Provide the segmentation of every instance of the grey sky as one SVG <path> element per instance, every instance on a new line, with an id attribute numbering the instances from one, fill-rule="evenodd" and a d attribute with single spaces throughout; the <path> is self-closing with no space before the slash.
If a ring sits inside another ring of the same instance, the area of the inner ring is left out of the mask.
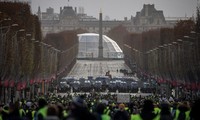
<path id="1" fill-rule="evenodd" d="M 187 16 L 190 17 L 196 14 L 196 12 L 197 0 L 70 0 L 70 2 L 67 1 L 69 0 L 32 0 L 32 9 L 33 13 L 36 13 L 38 6 L 40 6 L 42 11 L 46 11 L 46 8 L 50 7 L 54 8 L 55 13 L 59 13 L 60 6 L 61 7 L 67 6 L 69 5 L 73 7 L 84 7 L 84 13 L 85 13 L 90 16 L 93 16 L 98 18 L 98 14 L 101 8 L 102 10 L 104 18 L 105 16 L 109 16 L 111 20 L 112 19 L 115 19 L 120 20 L 125 18 L 123 17 L 128 17 L 129 20 L 131 16 L 135 16 L 136 12 L 141 10 L 143 6 L 143 4 L 154 4 L 156 9 L 159 10 L 163 10 L 165 18 L 166 17 L 183 17 Z"/>

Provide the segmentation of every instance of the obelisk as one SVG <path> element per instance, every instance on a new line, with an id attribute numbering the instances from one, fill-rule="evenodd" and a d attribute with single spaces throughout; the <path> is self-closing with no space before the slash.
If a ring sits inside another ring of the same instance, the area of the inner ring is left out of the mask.
<path id="1" fill-rule="evenodd" d="M 98 46 L 99 50 L 98 58 L 101 59 L 103 58 L 103 42 L 102 37 L 103 39 L 102 34 L 102 13 L 100 9 L 99 20 L 99 48 Z"/>

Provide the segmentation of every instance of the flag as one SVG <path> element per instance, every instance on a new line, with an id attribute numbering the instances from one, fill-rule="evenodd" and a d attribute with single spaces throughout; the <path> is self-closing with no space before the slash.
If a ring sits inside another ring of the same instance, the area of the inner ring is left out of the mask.
<path id="1" fill-rule="evenodd" d="M 8 87 L 9 85 L 9 80 L 8 79 L 4 81 L 4 87 Z"/>
<path id="2" fill-rule="evenodd" d="M 16 81 L 13 80 L 9 81 L 9 85 L 10 87 L 14 87 L 15 86 L 15 82 Z"/>
<path id="3" fill-rule="evenodd" d="M 20 91 L 21 89 L 21 83 L 20 81 L 17 85 L 17 90 Z"/>

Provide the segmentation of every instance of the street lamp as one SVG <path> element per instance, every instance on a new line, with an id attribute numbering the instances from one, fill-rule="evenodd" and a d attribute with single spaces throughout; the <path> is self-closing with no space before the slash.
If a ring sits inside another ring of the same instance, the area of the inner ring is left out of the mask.
<path id="1" fill-rule="evenodd" d="M 25 32 L 25 29 L 19 29 L 21 30 L 17 30 L 15 33 L 14 37 L 17 39 L 18 32 Z M 11 26 L 15 27 L 18 27 L 18 24 L 14 24 Z"/>
<path id="2" fill-rule="evenodd" d="M 30 40 L 34 42 L 35 40 L 35 38 L 33 38 Z"/>
<path id="3" fill-rule="evenodd" d="M 34 40 L 35 43 L 39 43 L 39 41 L 38 40 Z"/>
<path id="4" fill-rule="evenodd" d="M 182 42 L 184 40 L 180 39 L 177 39 L 177 42 Z"/>
<path id="5" fill-rule="evenodd" d="M 29 32 L 28 34 L 27 32 L 26 37 L 31 37 L 32 36 Z"/>
<path id="6" fill-rule="evenodd" d="M 19 68 L 20 64 L 20 60 L 16 58 L 20 57 L 19 56 L 19 49 L 18 45 L 19 47 L 18 43 L 19 44 L 17 40 L 18 33 L 20 32 L 24 32 L 25 30 L 26 29 L 21 29 L 16 31 L 14 36 L 12 38 L 12 43 L 14 51 L 13 49 L 13 55 L 15 59 L 14 60 L 13 64 L 15 73 L 19 72 L 21 70 Z M 16 92 L 14 94 L 17 95 L 19 95 L 16 91 L 15 88 L 17 87 L 13 87 L 12 89 L 11 87 L 11 91 Z M 18 24 L 14 24 L 11 26 L 18 27 Z M 13 102 L 13 96 L 11 93 L 11 99 Z M 16 83 L 19 81 L 15 81 Z M 15 97 L 18 98 L 18 96 Z"/>
<path id="7" fill-rule="evenodd" d="M 171 42 L 175 45 L 178 43 L 176 42 Z"/>
<path id="8" fill-rule="evenodd" d="M 164 46 L 161 45 L 157 47 L 159 48 L 158 55 L 158 66 L 159 64 L 158 68 L 160 72 L 161 77 L 163 74 L 163 65 L 164 67 L 163 59 L 164 61 L 163 54 L 163 50 Z"/>
<path id="9" fill-rule="evenodd" d="M 18 24 L 13 24 L 9 26 L 2 26 L 2 23 L 1 26 L 1 38 L 2 36 L 1 43 L 1 51 L 0 58 L 1 56 L 0 60 L 1 62 L 0 66 L 1 64 L 1 69 L 3 70 L 7 68 L 4 67 L 6 63 L 6 59 L 8 58 L 9 55 L 14 57 L 15 57 L 16 54 L 13 53 L 17 51 L 16 47 L 15 43 L 16 45 L 16 41 L 14 44 L 14 39 L 15 41 L 14 37 L 16 36 L 15 34 L 12 38 L 11 36 L 11 40 L 9 44 L 5 45 L 6 42 L 7 44 L 7 40 L 8 41 L 6 37 L 8 33 L 12 33 L 10 31 L 11 27 L 14 28 L 14 27 L 18 27 Z M 15 62 L 15 60 L 14 58 L 11 62 L 11 64 L 12 68 L 11 66 L 12 71 L 16 71 L 14 69 L 16 68 L 14 60 Z M 10 92 L 9 92 L 8 95 L 9 99 L 10 97 L 13 102 L 13 96 Z M 13 49 L 13 52 L 9 52 L 11 53 L 8 55 L 8 49 L 11 48 Z M 5 28 L 7 29 L 5 33 L 3 35 L 2 33 L 2 29 L 3 29 Z M 12 20 L 10 19 L 4 19 L 3 21 Z M 6 90 L 10 91 L 10 88 L 9 88 Z M 14 33 L 17 34 L 17 33 L 18 32 Z M 4 72 L 3 74 L 5 74 Z M 13 89 L 12 91 L 14 91 Z"/>
<path id="10" fill-rule="evenodd" d="M 11 18 L 4 18 L 4 19 L 0 21 L 0 23 L 4 22 L 5 21 L 11 21 Z"/>
<path id="11" fill-rule="evenodd" d="M 14 27 L 18 27 L 20 25 L 16 24 L 13 24 L 10 26 Z"/>
<path id="12" fill-rule="evenodd" d="M 6 45 L 5 44 L 6 40 L 6 36 L 10 29 L 11 25 L 9 26 L 3 26 L 3 24 L 1 24 L 2 23 L 6 21 L 10 21 L 12 19 L 8 18 L 10 19 L 4 18 L 1 20 L 0 20 L 0 31 L 1 29 L 0 33 L 1 39 L 0 37 L 1 42 L 0 40 L 1 43 L 0 46 L 1 44 L 0 49 L 1 47 L 0 54 L 0 67 L 1 69 L 0 74 L 5 74 L 4 70 L 5 68 L 4 69 L 5 65 L 3 63 L 7 62 L 5 61 L 6 49 Z M 5 93 L 4 95 L 4 101 L 5 99 Z M 5 87 L 4 89 L 4 94 L 5 92 Z M 5 31 L 3 30 L 6 29 Z"/>
<path id="13" fill-rule="evenodd" d="M 6 55 L 5 52 L 6 54 L 6 49 L 5 42 L 6 44 L 7 35 L 9 32 L 11 27 L 18 27 L 18 24 L 13 24 L 9 26 L 2 26 L 0 27 L 1 31 L 1 47 L 0 58 L 1 64 L 0 65 L 2 65 L 2 63 L 6 63 L 5 62 L 4 56 L 5 57 L 4 55 Z M 2 29 L 4 29 L 5 28 L 9 29 L 3 34 Z"/>
<path id="14" fill-rule="evenodd" d="M 199 50 L 198 45 L 198 41 L 195 37 L 195 36 L 192 37 L 188 36 L 184 36 L 184 40 L 189 43 L 188 49 L 189 47 L 189 54 L 188 52 L 189 59 L 187 59 L 191 62 L 189 62 L 190 64 L 190 68 L 189 69 L 193 71 L 196 69 L 199 69 L 195 67 L 197 67 L 199 63 L 198 64 L 199 60 L 198 59 L 199 57 L 198 48 Z M 192 32 L 190 33 L 194 33 L 196 32 Z M 193 46 L 194 44 L 194 48 Z"/>
<path id="15" fill-rule="evenodd" d="M 176 52 L 177 56 L 174 57 L 177 57 L 177 61 L 176 65 L 177 65 L 176 69 L 178 70 L 177 73 L 178 75 L 179 73 L 179 77 L 183 75 L 182 71 L 183 73 L 183 70 L 181 69 L 184 65 L 183 63 L 184 55 L 184 50 L 183 46 L 184 48 L 183 44 L 183 40 L 181 39 L 177 39 L 176 44 L 177 42 L 176 46 L 177 44 L 177 54 Z"/>
<path id="16" fill-rule="evenodd" d="M 42 52 L 42 56 L 41 60 L 42 64 L 42 74 L 44 81 L 52 72 L 52 68 L 56 68 L 52 66 L 57 63 L 57 62 L 53 64 L 52 62 L 54 61 L 51 59 L 55 58 L 54 62 L 55 60 L 56 62 L 57 56 L 57 49 L 56 49 L 50 45 L 46 43 L 37 41 L 34 42 L 39 43 L 39 46 L 41 46 Z M 41 88 L 44 89 L 44 94 L 46 94 L 46 91 L 48 87 L 48 84 L 43 83 L 46 84 Z M 56 56 L 54 58 L 52 55 L 51 51 L 52 51 L 56 52 Z"/>

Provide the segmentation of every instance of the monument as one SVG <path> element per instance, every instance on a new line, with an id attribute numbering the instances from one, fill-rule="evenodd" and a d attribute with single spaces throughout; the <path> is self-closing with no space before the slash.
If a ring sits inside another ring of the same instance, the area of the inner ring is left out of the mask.
<path id="1" fill-rule="evenodd" d="M 99 49 L 98 58 L 101 59 L 103 58 L 103 46 L 102 33 L 102 13 L 100 10 L 99 19 L 99 48 L 98 46 Z"/>

